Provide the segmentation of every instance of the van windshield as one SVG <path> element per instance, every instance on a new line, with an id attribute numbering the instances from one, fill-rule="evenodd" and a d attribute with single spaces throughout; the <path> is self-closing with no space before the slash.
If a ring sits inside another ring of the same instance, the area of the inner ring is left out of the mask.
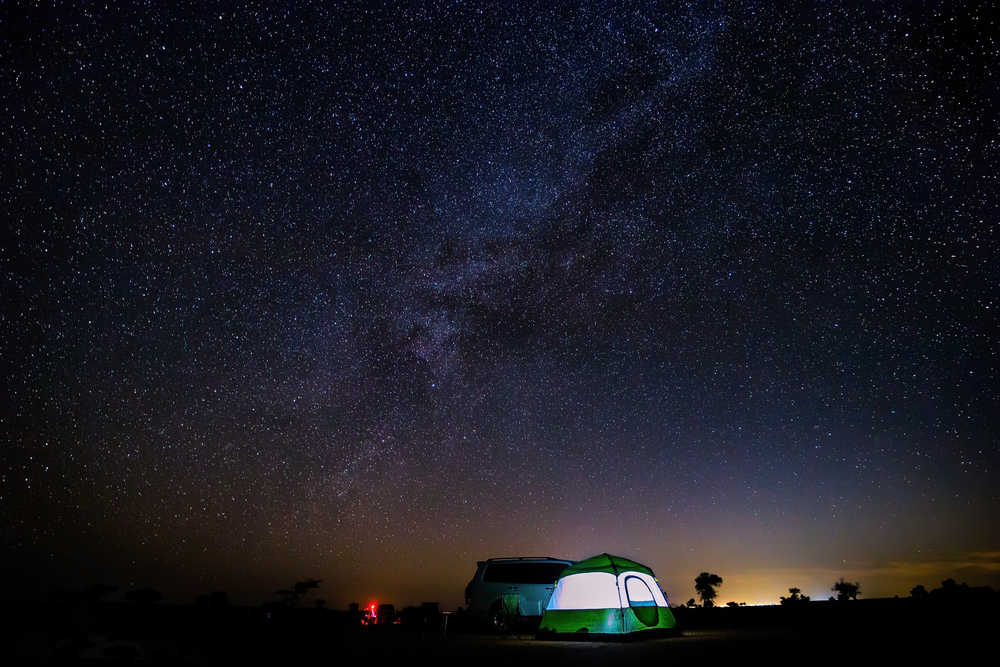
<path id="1" fill-rule="evenodd" d="M 553 584 L 563 569 L 568 565 L 564 563 L 495 563 L 489 565 L 484 573 L 483 578 L 484 582 L 535 584 Z"/>

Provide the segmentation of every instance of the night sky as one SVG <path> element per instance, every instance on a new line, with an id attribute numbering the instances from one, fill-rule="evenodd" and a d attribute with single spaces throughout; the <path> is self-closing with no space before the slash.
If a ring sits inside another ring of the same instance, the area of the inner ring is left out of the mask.
<path id="1" fill-rule="evenodd" d="M 120 9 L 96 3 L 5 3 L 0 11 L 0 114 L 2 241 L 0 525 L 7 591 L 42 592 L 55 585 L 153 586 L 177 603 L 220 588 L 239 601 L 258 603 L 300 578 L 318 578 L 330 607 L 372 599 L 404 605 L 432 599 L 454 609 L 478 559 L 508 554 L 583 558 L 607 550 L 652 566 L 673 604 L 694 596 L 693 578 L 704 569 L 724 577 L 718 601 L 775 602 L 791 585 L 824 600 L 838 577 L 860 582 L 863 597 L 899 594 L 952 577 L 973 584 L 1000 585 L 1000 407 L 998 216 L 1000 212 L 1000 25 L 977 5 L 961 2 L 659 3 L 439 2 L 422 3 L 160 3 Z"/>

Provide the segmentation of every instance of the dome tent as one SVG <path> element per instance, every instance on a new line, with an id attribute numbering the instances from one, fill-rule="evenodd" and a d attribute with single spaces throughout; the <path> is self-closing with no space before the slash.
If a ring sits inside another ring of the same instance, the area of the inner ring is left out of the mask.
<path id="1" fill-rule="evenodd" d="M 561 573 L 540 623 L 539 637 L 555 635 L 622 637 L 655 631 L 676 631 L 676 623 L 651 569 L 629 559 L 605 553 L 586 559 L 568 567 Z"/>

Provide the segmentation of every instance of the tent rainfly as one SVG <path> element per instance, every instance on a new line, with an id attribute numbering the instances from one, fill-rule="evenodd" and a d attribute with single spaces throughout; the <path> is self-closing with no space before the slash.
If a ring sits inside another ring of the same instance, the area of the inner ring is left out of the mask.
<path id="1" fill-rule="evenodd" d="M 540 622 L 539 637 L 556 635 L 617 637 L 631 636 L 652 631 L 676 631 L 676 622 L 651 569 L 630 559 L 604 553 L 581 561 L 563 570 Z"/>

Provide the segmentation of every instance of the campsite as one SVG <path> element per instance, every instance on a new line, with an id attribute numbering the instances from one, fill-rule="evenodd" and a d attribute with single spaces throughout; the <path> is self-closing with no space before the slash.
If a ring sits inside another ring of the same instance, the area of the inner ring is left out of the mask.
<path id="1" fill-rule="evenodd" d="M 1000 548 L 1000 11 L 978 0 L 572 0 L 315 0 L 228 2 L 0 0 L 4 241 L 0 249 L 0 573 L 0 666 L 120 662 L 173 665 L 636 664 L 699 667 L 705 662 L 933 661 L 950 666 L 995 635 Z"/>
<path id="2" fill-rule="evenodd" d="M 649 567 L 622 557 L 601 553 L 564 569 L 545 614 L 536 624 L 512 624 L 501 630 L 488 627 L 465 610 L 440 610 L 435 602 L 396 611 L 391 603 L 379 605 L 375 616 L 353 604 L 349 609 L 328 609 L 321 605 L 230 605 L 223 592 L 201 597 L 194 605 L 159 604 L 151 589 L 119 601 L 101 601 L 102 588 L 54 597 L 47 601 L 4 605 L 5 645 L 17 664 L 66 664 L 120 662 L 183 665 L 286 663 L 294 661 L 379 664 L 474 663 L 478 665 L 633 664 L 656 662 L 727 661 L 788 659 L 830 662 L 859 659 L 899 662 L 946 660 L 972 656 L 987 643 L 995 625 L 999 595 L 991 589 L 952 585 L 908 597 L 815 601 L 756 606 L 666 606 Z M 623 595 L 613 593 L 620 582 Z"/>
<path id="3" fill-rule="evenodd" d="M 130 606 L 109 604 L 93 611 L 90 641 L 115 647 L 136 663 L 193 665 L 316 662 L 339 664 L 420 664 L 424 662 L 533 665 L 566 664 L 638 664 L 652 661 L 679 663 L 787 659 L 832 662 L 858 658 L 899 661 L 951 660 L 971 655 L 989 639 L 996 613 L 995 606 L 952 607 L 946 604 L 905 599 L 860 600 L 848 603 L 814 602 L 799 610 L 780 606 L 674 610 L 682 630 L 680 635 L 628 641 L 540 640 L 532 633 L 488 634 L 451 622 L 446 635 L 437 622 L 365 627 L 349 623 L 346 612 L 306 608 L 268 619 L 259 608 L 234 607 L 212 610 L 189 606 L 156 606 L 138 611 Z M 63 631 L 59 623 L 79 621 L 51 608 L 35 606 L 14 611 L 7 606 L 6 631 L 13 634 L 7 645 L 19 664 L 75 664 L 88 661 L 86 648 L 74 654 L 64 642 L 52 649 L 47 638 Z"/>

